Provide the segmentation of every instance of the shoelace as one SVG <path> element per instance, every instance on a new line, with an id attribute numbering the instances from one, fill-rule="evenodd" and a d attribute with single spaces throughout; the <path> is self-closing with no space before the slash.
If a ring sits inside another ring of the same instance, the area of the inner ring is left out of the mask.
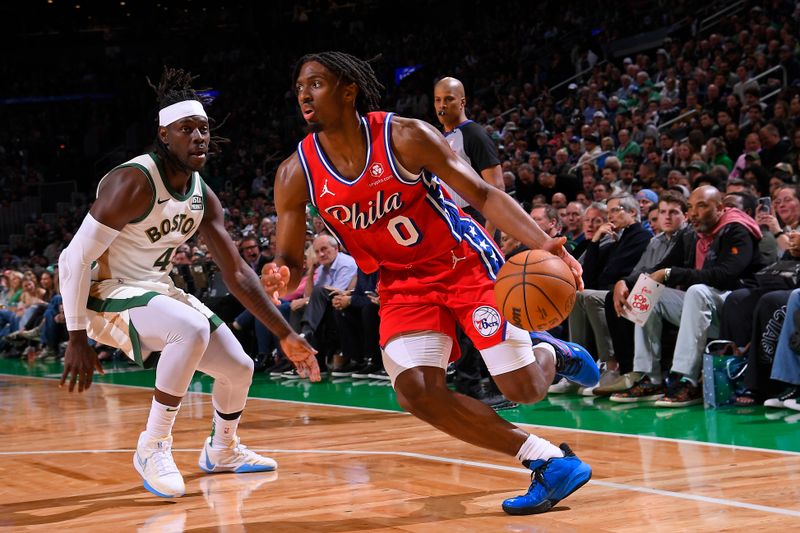
<path id="1" fill-rule="evenodd" d="M 171 452 L 171 446 L 165 443 L 162 448 L 158 449 L 151 454 L 150 457 L 159 473 L 162 474 L 178 473 L 177 467 L 172 459 Z"/>
<path id="2" fill-rule="evenodd" d="M 782 395 L 778 398 L 779 400 L 784 401 L 791 399 L 797 398 L 798 396 L 798 390 L 794 388 L 789 390 Z"/>
<path id="3" fill-rule="evenodd" d="M 546 470 L 550 463 L 550 461 L 546 461 L 539 467 L 532 471 L 531 478 L 532 481 L 535 481 L 542 485 L 545 489 L 549 491 L 549 488 L 544 479 L 544 474 Z"/>
<path id="4" fill-rule="evenodd" d="M 250 459 L 260 457 L 255 453 L 248 449 L 246 445 L 238 444 L 233 448 L 234 453 L 236 457 L 240 457 L 246 459 Z"/>

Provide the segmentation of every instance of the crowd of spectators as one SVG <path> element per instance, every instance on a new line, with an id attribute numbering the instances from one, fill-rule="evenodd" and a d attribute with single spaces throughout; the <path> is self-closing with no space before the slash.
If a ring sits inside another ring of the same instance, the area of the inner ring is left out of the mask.
<path id="1" fill-rule="evenodd" d="M 566 235 L 570 251 L 583 262 L 586 288 L 568 321 L 555 333 L 589 345 L 605 365 L 600 387 L 579 392 L 629 402 L 656 399 L 664 406 L 687 405 L 700 400 L 699 358 L 709 335 L 728 338 L 750 358 L 747 385 L 737 400 L 744 403 L 777 397 L 800 380 L 785 363 L 779 380 L 770 379 L 771 362 L 781 354 L 779 340 L 785 309 L 794 287 L 781 287 L 782 297 L 757 285 L 755 272 L 780 258 L 800 258 L 800 204 L 797 182 L 800 171 L 800 10 L 794 1 L 749 2 L 744 10 L 722 18 L 712 29 L 701 34 L 683 2 L 670 2 L 670 9 L 654 9 L 643 27 L 632 28 L 627 5 L 580 2 L 563 12 L 527 5 L 511 6 L 486 4 L 464 17 L 451 17 L 446 5 L 431 9 L 430 20 L 373 31 L 390 14 L 379 4 L 344 5 L 309 3 L 290 12 L 291 24 L 265 23 L 279 35 L 304 34 L 310 48 L 324 45 L 332 27 L 352 38 L 349 51 L 368 57 L 383 52 L 375 67 L 387 87 L 385 108 L 433 122 L 432 82 L 444 75 L 457 76 L 468 89 L 468 117 L 483 126 L 497 148 L 506 189 L 551 236 Z M 271 199 L 274 169 L 303 135 L 293 96 L 287 88 L 290 66 L 298 54 L 284 44 L 266 53 L 249 32 L 229 32 L 227 46 L 203 52 L 187 66 L 221 92 L 211 109 L 221 134 L 233 141 L 206 171 L 226 210 L 226 226 L 255 270 L 273 257 L 276 219 Z M 161 67 L 135 47 L 111 42 L 102 54 L 115 60 L 81 78 L 70 77 L 66 91 L 101 93 L 109 87 L 138 87 L 124 92 L 126 114 L 115 99 L 89 99 L 70 106 L 44 104 L 33 114 L 1 107 L 11 128 L 0 138 L 1 202 L 14 202 L 46 180 L 72 178 L 87 192 L 114 162 L 101 156 L 115 152 L 120 161 L 137 154 L 152 128 L 153 104 L 141 80 Z M 342 274 L 345 250 L 334 250 L 314 212 L 308 212 L 308 277 L 280 306 L 286 317 L 319 347 L 322 363 L 340 376 L 382 377 L 376 331 L 375 280 L 351 268 Z M 88 206 L 75 206 L 51 223 L 38 213 L 28 221 L 25 236 L 2 253 L 4 310 L 0 319 L 6 350 L 32 339 L 47 347 L 41 354 L 58 356 L 58 342 L 64 335 L 57 299 L 39 296 L 60 252 Z M 277 377 L 295 377 L 277 349 L 276 340 L 229 296 L 202 241 L 197 239 L 175 252 L 173 274 L 176 285 L 206 300 L 248 345 L 259 367 Z M 672 290 L 643 329 L 618 317 L 639 272 L 650 274 Z M 652 49 L 617 58 L 610 51 L 614 39 L 673 24 L 677 30 Z M 12 96 L 54 90 L 51 81 L 17 76 L 9 88 Z M 165 37 L 175 57 L 185 58 L 180 34 Z M 395 82 L 393 67 L 414 66 L 408 78 Z M 672 336 L 682 356 L 672 358 L 667 324 L 677 327 Z M 204 14 L 191 27 L 202 30 L 218 20 Z M 503 252 L 519 251 L 518 242 L 503 234 Z M 234 6 L 224 20 L 248 14 Z M 6 68 L 30 73 L 31 65 L 13 64 Z M 557 383 L 552 392 L 570 391 L 568 384 Z M 556 91 L 548 89 L 582 71 Z M 641 1 L 642 9 L 661 5 Z M 452 45 L 456 33 L 464 47 Z M 664 336 L 663 346 L 649 341 Z"/>

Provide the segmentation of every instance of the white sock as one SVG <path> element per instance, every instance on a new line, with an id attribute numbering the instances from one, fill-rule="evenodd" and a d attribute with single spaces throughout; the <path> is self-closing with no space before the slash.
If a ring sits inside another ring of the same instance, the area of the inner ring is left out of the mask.
<path id="1" fill-rule="evenodd" d="M 558 366 L 557 365 L 557 359 L 555 349 L 553 346 L 546 342 L 541 342 L 533 347 L 534 352 L 534 356 L 536 356 L 536 350 L 541 349 L 546 351 L 552 355 L 554 361 L 554 365 Z"/>
<path id="2" fill-rule="evenodd" d="M 233 440 L 240 420 L 240 417 L 233 420 L 224 420 L 215 409 L 212 422 L 211 439 L 211 443 L 212 447 L 220 447 L 220 448 L 229 446 Z"/>
<path id="3" fill-rule="evenodd" d="M 180 404 L 176 407 L 168 406 L 160 403 L 153 397 L 145 432 L 150 439 L 162 439 L 170 435 L 176 417 L 180 408 Z"/>
<path id="4" fill-rule="evenodd" d="M 516 455 L 517 459 L 521 461 L 542 459 L 545 460 L 564 456 L 562 450 L 546 440 L 530 434 L 519 450 Z"/>

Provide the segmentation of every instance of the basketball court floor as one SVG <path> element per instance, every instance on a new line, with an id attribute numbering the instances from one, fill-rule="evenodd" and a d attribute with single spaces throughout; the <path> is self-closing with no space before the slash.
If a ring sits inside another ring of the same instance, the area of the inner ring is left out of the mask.
<path id="1" fill-rule="evenodd" d="M 320 384 L 256 377 L 240 431 L 244 444 L 279 460 L 277 473 L 204 475 L 196 465 L 201 445 L 210 428 L 210 378 L 196 376 L 175 425 L 174 457 L 186 480 L 187 496 L 172 501 L 158 498 L 145 491 L 131 463 L 136 439 L 146 420 L 154 377 L 152 372 L 124 365 L 111 369 L 84 395 L 69 394 L 57 387 L 58 366 L 0 360 L 0 406 L 4 420 L 0 450 L 0 529 L 10 531 L 328 531 L 613 531 L 797 531 L 800 527 L 800 413 L 759 407 L 706 410 L 700 406 L 671 410 L 613 404 L 603 399 L 552 396 L 540 404 L 504 411 L 501 415 L 556 443 L 565 441 L 595 469 L 591 482 L 546 514 L 521 517 L 507 516 L 499 506 L 503 499 L 525 491 L 530 475 L 513 459 L 461 443 L 400 412 L 388 383 L 330 379 Z"/>

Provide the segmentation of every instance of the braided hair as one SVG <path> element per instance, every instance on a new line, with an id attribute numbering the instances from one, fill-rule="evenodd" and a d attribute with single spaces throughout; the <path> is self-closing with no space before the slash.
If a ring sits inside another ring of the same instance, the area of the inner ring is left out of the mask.
<path id="1" fill-rule="evenodd" d="M 359 89 L 356 101 L 356 109 L 362 115 L 379 109 L 381 93 L 385 88 L 378 80 L 370 63 L 381 56 L 376 57 L 369 61 L 362 60 L 344 52 L 331 51 L 303 55 L 296 64 L 294 70 L 293 80 L 297 79 L 301 67 L 306 63 L 312 61 L 318 62 L 347 83 L 355 83 Z"/>
<path id="2" fill-rule="evenodd" d="M 214 99 L 201 92 L 197 92 L 192 87 L 192 81 L 198 76 L 192 76 L 191 73 L 178 68 L 172 68 L 164 66 L 159 83 L 155 85 L 147 77 L 147 82 L 156 93 L 159 110 L 179 102 L 189 100 L 195 100 L 200 102 L 205 106 L 210 105 Z M 191 172 L 169 149 L 157 134 L 154 144 L 156 153 L 166 162 L 184 171 Z M 220 153 L 220 144 L 230 142 L 226 137 L 211 136 L 209 141 L 208 154 L 212 155 Z"/>

